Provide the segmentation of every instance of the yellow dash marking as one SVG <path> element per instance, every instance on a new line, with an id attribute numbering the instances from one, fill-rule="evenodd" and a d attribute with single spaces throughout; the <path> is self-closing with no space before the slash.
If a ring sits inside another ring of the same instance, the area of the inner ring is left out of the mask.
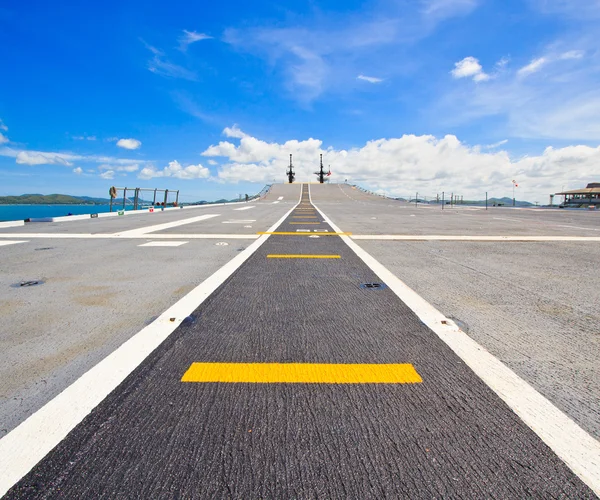
<path id="1" fill-rule="evenodd" d="M 311 383 L 334 384 L 392 384 L 421 383 L 422 379 L 415 369 L 412 364 L 322 364 L 300 363 L 208 363 L 194 362 L 182 377 L 181 382 L 257 383 Z"/>
<path id="2" fill-rule="evenodd" d="M 290 222 L 289 224 L 295 225 L 302 224 L 310 224 L 308 225 L 322 224 L 319 222 L 312 222 L 309 221 L 305 222 Z"/>
<path id="3" fill-rule="evenodd" d="M 317 233 L 301 232 L 259 232 L 256 234 L 263 235 L 281 235 L 302 236 L 309 236 Z M 318 232 L 319 236 L 348 236 L 353 234 L 349 232 L 347 233 L 342 232 L 340 233 L 326 232 L 328 233 L 322 232 Z"/>
<path id="4" fill-rule="evenodd" d="M 317 216 L 309 215 L 303 215 L 299 216 L 291 216 L 294 218 L 317 218 Z"/>

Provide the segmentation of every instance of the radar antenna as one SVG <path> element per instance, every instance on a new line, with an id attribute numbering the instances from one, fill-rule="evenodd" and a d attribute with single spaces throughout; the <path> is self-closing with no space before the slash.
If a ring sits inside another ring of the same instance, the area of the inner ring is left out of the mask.
<path id="1" fill-rule="evenodd" d="M 324 182 L 329 179 L 325 179 L 325 177 L 329 177 L 331 174 L 331 172 L 330 168 L 329 171 L 325 173 L 322 160 L 322 154 L 320 154 L 320 171 L 318 172 L 313 173 L 318 176 L 319 182 L 320 183 L 324 183 Z"/>
<path id="2" fill-rule="evenodd" d="M 290 161 L 289 170 L 286 171 L 286 176 L 287 174 L 289 183 L 293 183 L 293 182 L 295 179 L 295 172 L 293 171 L 292 158 L 292 154 L 290 154 Z"/>

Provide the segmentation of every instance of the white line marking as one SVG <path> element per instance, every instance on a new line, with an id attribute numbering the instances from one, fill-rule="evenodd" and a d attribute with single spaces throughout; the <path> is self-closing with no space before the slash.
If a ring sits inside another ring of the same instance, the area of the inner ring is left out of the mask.
<path id="1" fill-rule="evenodd" d="M 182 233 L 162 234 L 153 234 L 150 236 L 143 234 L 134 234 L 123 237 L 117 234 L 112 234 L 66 233 L 22 233 L 4 234 L 0 233 L 0 238 L 10 238 L 25 237 L 29 239 L 35 238 L 54 239 L 125 239 L 149 239 L 150 237 L 153 239 L 224 239 L 257 239 L 258 235 L 246 234 L 197 234 L 193 233 L 189 234 Z"/>
<path id="2" fill-rule="evenodd" d="M 347 236 L 340 236 L 343 240 L 408 307 L 444 342 L 470 367 L 477 376 L 481 379 L 557 454 L 582 481 L 588 485 L 596 494 L 600 495 L 600 443 L 586 432 L 569 417 L 480 345 L 469 337 L 452 322 L 399 279 Z M 343 232 L 315 206 L 335 232 Z"/>
<path id="3" fill-rule="evenodd" d="M 279 202 L 280 201 L 276 201 L 272 202 L 272 204 L 278 204 Z"/>
<path id="4" fill-rule="evenodd" d="M 0 498 L 25 475 L 79 423 L 177 328 L 181 322 L 203 302 L 268 239 L 270 235 L 261 235 L 258 239 L 162 314 L 153 322 L 132 337 L 53 399 L 23 422 L 0 440 Z M 300 201 L 278 220 L 267 232 L 273 232 L 292 212 Z"/>
<path id="5" fill-rule="evenodd" d="M 13 227 L 24 226 L 25 224 L 26 223 L 22 220 L 20 221 L 12 221 L 0 222 L 0 228 Z"/>
<path id="6" fill-rule="evenodd" d="M 235 209 L 233 210 L 237 211 L 240 211 L 247 210 L 255 208 L 255 206 L 245 206 L 247 207 L 243 207 Z"/>
<path id="7" fill-rule="evenodd" d="M 114 236 L 123 237 L 127 237 L 143 235 L 153 232 L 189 224 L 216 217 L 217 217 L 221 214 L 205 214 L 200 216 L 185 219 L 177 221 L 139 228 L 116 233 L 114 233 Z"/>
<path id="8" fill-rule="evenodd" d="M 227 221 L 222 221 L 223 224 L 245 224 L 253 222 L 256 222 L 256 220 L 229 220 Z"/>
<path id="9" fill-rule="evenodd" d="M 355 240 L 384 240 L 407 241 L 511 241 L 528 242 L 564 241 L 593 242 L 600 242 L 600 237 L 570 236 L 491 236 L 493 235 L 477 236 L 449 235 L 352 235 L 351 238 Z"/>
<path id="10" fill-rule="evenodd" d="M 278 201 L 283 200 L 284 197 L 283 196 L 279 196 L 278 199 Z"/>
<path id="11" fill-rule="evenodd" d="M 296 229 L 296 232 L 311 232 L 311 230 L 309 229 Z"/>
<path id="12" fill-rule="evenodd" d="M 177 247 L 185 244 L 189 242 L 185 241 L 152 241 L 147 243 L 138 245 L 138 247 Z"/>
<path id="13" fill-rule="evenodd" d="M 0 241 L 0 246 L 5 246 L 13 244 L 24 243 L 28 242 L 27 241 L 19 240 L 21 241 L 13 240 L 3 240 L 5 241 Z"/>

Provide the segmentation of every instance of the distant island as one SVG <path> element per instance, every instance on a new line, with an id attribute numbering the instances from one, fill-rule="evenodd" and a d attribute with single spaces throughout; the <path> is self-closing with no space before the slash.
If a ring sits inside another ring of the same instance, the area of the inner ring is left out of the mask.
<path id="1" fill-rule="evenodd" d="M 67 205 L 71 204 L 76 205 L 105 205 L 110 203 L 110 199 L 96 198 L 84 196 L 77 197 L 68 195 L 58 194 L 45 195 L 37 194 L 25 194 L 18 196 L 10 196 L 0 197 L 0 205 L 49 205 L 54 204 Z"/>

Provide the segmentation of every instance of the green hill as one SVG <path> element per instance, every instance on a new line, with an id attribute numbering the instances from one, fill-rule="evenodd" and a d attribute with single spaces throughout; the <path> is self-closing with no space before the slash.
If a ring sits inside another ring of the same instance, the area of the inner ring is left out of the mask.
<path id="1" fill-rule="evenodd" d="M 58 194 L 45 195 L 37 194 L 25 194 L 18 196 L 10 196 L 0 197 L 0 204 L 4 205 L 11 204 L 42 204 L 46 205 L 51 204 L 63 204 L 92 205 L 105 204 L 110 203 L 108 199 L 85 197 L 77 197 L 68 195 Z"/>

